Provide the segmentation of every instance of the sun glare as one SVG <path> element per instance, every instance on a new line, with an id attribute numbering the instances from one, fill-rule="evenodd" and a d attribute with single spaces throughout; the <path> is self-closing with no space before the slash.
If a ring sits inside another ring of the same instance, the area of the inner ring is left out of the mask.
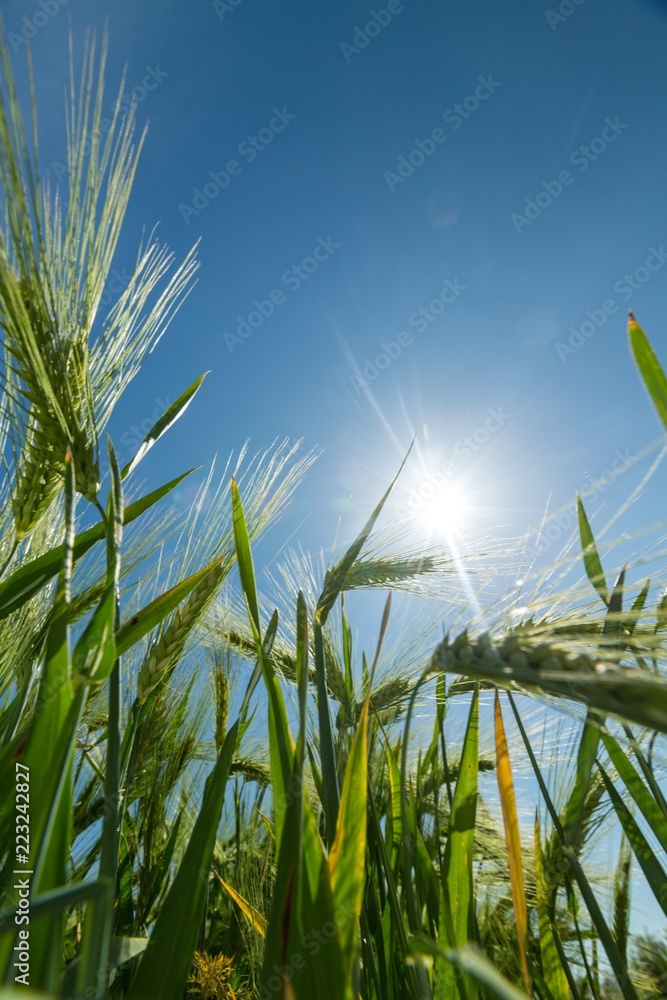
<path id="1" fill-rule="evenodd" d="M 466 523 L 469 511 L 469 506 L 460 488 L 455 484 L 443 484 L 435 488 L 433 495 L 424 499 L 423 503 L 415 512 L 415 520 L 431 535 L 447 536 Z"/>

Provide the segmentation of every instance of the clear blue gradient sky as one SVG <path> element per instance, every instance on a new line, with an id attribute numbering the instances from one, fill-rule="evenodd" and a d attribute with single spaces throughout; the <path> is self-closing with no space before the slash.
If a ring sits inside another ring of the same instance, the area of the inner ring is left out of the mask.
<path id="1" fill-rule="evenodd" d="M 278 436 L 302 437 L 325 450 L 299 500 L 305 545 L 328 545 L 342 508 L 359 518 L 377 500 L 415 432 L 419 449 L 395 498 L 404 505 L 429 472 L 449 461 L 471 510 L 521 533 L 538 519 L 550 492 L 557 506 L 610 467 L 618 455 L 640 450 L 661 432 L 628 356 L 625 315 L 631 306 L 664 357 L 667 292 L 667 232 L 665 103 L 667 26 L 666 6 L 639 0 L 537 2 L 397 3 L 176 2 L 13 0 L 0 4 L 10 42 L 21 64 L 29 33 L 37 72 L 43 163 L 56 176 L 64 159 L 62 112 L 70 20 L 78 54 L 87 28 L 110 24 L 109 105 L 124 64 L 141 121 L 151 123 L 116 268 L 130 262 L 143 227 L 159 222 L 161 236 L 180 254 L 200 236 L 202 266 L 197 287 L 128 395 L 113 424 L 118 442 L 206 368 L 213 372 L 189 415 L 145 465 L 149 475 L 161 476 L 237 447 L 248 435 L 258 447 Z"/>
<path id="2" fill-rule="evenodd" d="M 120 279 L 132 261 L 143 229 L 160 222 L 159 233 L 180 256 L 201 236 L 199 283 L 117 411 L 111 431 L 125 460 L 141 423 L 147 424 L 203 370 L 213 369 L 197 401 L 142 466 L 154 483 L 240 446 L 249 437 L 256 449 L 286 435 L 324 449 L 286 520 L 282 537 L 297 527 L 305 549 L 329 548 L 342 515 L 344 535 L 359 525 L 379 498 L 416 433 L 418 445 L 396 493 L 396 504 L 407 505 L 430 476 L 457 483 L 469 529 L 520 535 L 539 520 L 548 498 L 556 509 L 605 476 L 605 486 L 590 498 L 591 512 L 613 512 L 639 481 L 650 461 L 628 462 L 662 434 L 629 355 L 625 322 L 629 306 L 667 362 L 667 220 L 666 177 L 667 7 L 648 0 L 470 0 L 466 3 L 251 0 L 115 0 L 0 0 L 6 32 L 21 68 L 30 34 L 37 81 L 42 167 L 57 179 L 65 162 L 63 115 L 70 23 L 79 57 L 87 28 L 109 26 L 108 107 L 125 64 L 140 123 L 151 122 L 116 266 Z M 618 532 L 664 519 L 665 474 L 658 473 L 646 495 L 618 524 Z M 548 562 L 575 525 L 571 519 L 543 554 Z"/>

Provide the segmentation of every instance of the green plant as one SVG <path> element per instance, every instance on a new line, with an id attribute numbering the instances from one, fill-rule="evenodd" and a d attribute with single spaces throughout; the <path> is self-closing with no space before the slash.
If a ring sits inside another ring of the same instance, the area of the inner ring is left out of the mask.
<path id="1" fill-rule="evenodd" d="M 153 242 L 140 250 L 134 279 L 106 317 L 96 317 L 137 163 L 132 114 L 85 154 L 87 134 L 98 135 L 104 55 L 96 77 L 92 48 L 85 53 L 79 97 L 72 97 L 68 133 L 71 182 L 62 214 L 40 182 L 3 48 L 0 179 L 7 216 L 0 235 L 4 479 L 0 491 L 0 851 L 1 875 L 0 970 L 5 985 L 15 979 L 15 951 L 25 900 L 15 870 L 24 868 L 30 884 L 29 982 L 42 996 L 182 1000 L 184 996 L 440 1000 L 645 996 L 664 993 L 664 943 L 629 935 L 633 863 L 666 913 L 667 812 L 658 753 L 667 725 L 664 597 L 653 603 L 650 580 L 642 581 L 629 603 L 625 565 L 611 586 L 583 502 L 577 499 L 582 565 L 594 601 L 541 595 L 529 615 L 494 622 L 491 612 L 441 641 L 408 633 L 405 657 L 390 646 L 392 591 L 450 586 L 454 564 L 442 551 L 388 551 L 377 528 L 393 482 L 355 539 L 320 574 L 310 562 L 288 559 L 279 600 L 261 592 L 253 558 L 254 542 L 279 515 L 313 458 L 284 443 L 227 465 L 216 487 L 212 470 L 190 512 L 157 513 L 184 476 L 128 503 L 124 496 L 142 458 L 184 412 L 202 386 L 203 374 L 160 417 L 131 461 L 120 469 L 110 440 L 103 457 L 100 439 L 118 400 L 187 291 L 196 264 L 191 254 L 167 282 L 168 252 Z M 356 590 L 389 589 L 372 658 L 358 648 L 349 613 Z M 667 380 L 644 333 L 630 316 L 631 349 L 660 416 L 667 427 Z M 529 712 L 537 696 L 552 722 L 559 707 L 571 712 L 571 748 L 546 760 Z M 18 773 L 30 791 L 30 862 L 14 852 Z M 623 834 L 615 873 L 607 877 L 593 865 L 592 850 L 611 825 Z M 531 838 L 523 835 L 519 781 L 529 773 L 536 809 Z"/>
<path id="2" fill-rule="evenodd" d="M 10 499 L 0 541 L 5 556 L 0 615 L 4 641 L 0 742 L 3 920 L 0 936 L 0 965 L 5 982 L 12 978 L 23 891 L 14 874 L 18 862 L 30 877 L 30 984 L 45 991 L 107 996 L 111 981 L 125 990 L 147 941 L 180 937 L 173 915 L 180 907 L 173 863 L 190 891 L 192 938 L 170 951 L 177 967 L 169 987 L 180 997 L 189 971 L 206 894 L 207 872 L 226 787 L 252 688 L 235 724 L 226 733 L 195 821 L 174 800 L 198 752 L 197 724 L 193 728 L 189 690 L 175 707 L 167 702 L 167 688 L 234 563 L 231 528 L 218 516 L 191 547 L 199 565 L 186 576 L 182 551 L 171 555 L 181 575 L 146 604 L 130 609 L 121 588 L 124 526 L 146 513 L 182 481 L 182 476 L 130 505 L 123 503 L 123 487 L 149 449 L 184 412 L 204 380 L 200 376 L 158 420 L 131 461 L 121 470 L 108 440 L 108 488 L 102 484 L 98 439 L 120 396 L 185 295 L 195 266 L 192 254 L 150 302 L 169 265 L 169 254 L 155 243 L 141 249 L 131 282 L 95 333 L 97 313 L 127 202 L 139 150 L 132 147 L 133 114 L 120 121 L 117 111 L 102 149 L 99 144 L 104 54 L 95 88 L 93 47 L 85 53 L 80 100 L 73 95 L 68 117 L 69 197 L 63 212 L 39 183 L 35 148 L 30 154 L 6 53 L 3 47 L 4 88 L 0 116 L 4 153 L 0 160 L 0 183 L 8 210 L 6 227 L 0 234 L 0 320 L 3 332 L 3 411 L 11 448 L 3 490 Z M 295 450 L 279 446 L 259 455 L 242 475 L 249 487 L 252 535 L 257 535 L 276 517 L 311 458 L 295 459 Z M 16 768 L 30 779 L 30 855 L 14 854 Z M 90 503 L 99 522 L 77 534 L 77 501 Z M 106 568 L 91 582 L 84 577 L 96 565 L 87 554 L 101 543 L 106 549 Z M 147 741 L 159 733 L 151 748 L 165 753 L 146 786 Z M 137 672 L 136 697 L 127 706 L 127 679 Z M 139 981 L 131 986 L 135 996 L 155 995 Z M 98 833 L 82 853 L 82 839 L 95 825 Z M 154 957 L 149 947 L 140 967 L 146 971 Z M 168 521 L 154 535 L 168 540 Z"/>

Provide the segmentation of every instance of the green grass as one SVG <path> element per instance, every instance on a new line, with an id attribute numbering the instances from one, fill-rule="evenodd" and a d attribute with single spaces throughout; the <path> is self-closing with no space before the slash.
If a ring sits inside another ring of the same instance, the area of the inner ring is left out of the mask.
<path id="1" fill-rule="evenodd" d="M 119 469 L 112 443 L 100 444 L 113 410 L 189 289 L 196 264 L 192 253 L 170 275 L 171 255 L 152 241 L 138 252 L 135 276 L 92 336 L 139 154 L 132 114 L 83 148 L 101 113 L 104 61 L 89 49 L 68 110 L 69 189 L 61 210 L 37 173 L 36 127 L 23 127 L 6 50 L 2 48 L 0 286 L 3 478 L 0 484 L 0 975 L 0 998 L 36 996 L 181 1000 L 184 996 L 348 1000 L 474 1000 L 478 998 L 633 998 L 665 995 L 667 948 L 659 938 L 632 938 L 629 928 L 637 879 L 665 911 L 667 820 L 661 753 L 667 728 L 665 606 L 648 579 L 630 596 L 627 567 L 611 567 L 578 498 L 579 557 L 588 592 L 540 593 L 518 621 L 493 609 L 425 649 L 423 636 L 436 635 L 457 581 L 448 554 L 383 544 L 377 527 L 393 481 L 356 539 L 319 573 L 313 563 L 289 559 L 278 600 L 261 591 L 253 557 L 255 542 L 279 516 L 315 457 L 285 442 L 211 472 L 185 519 L 164 505 L 183 476 L 137 499 L 136 469 L 202 389 L 202 374 L 159 419 L 132 460 Z M 392 591 L 441 594 L 426 632 L 404 635 L 404 656 L 392 645 Z M 661 419 L 667 412 L 667 380 L 645 334 L 631 315 L 628 334 L 636 364 Z M 372 653 L 359 650 L 349 613 L 352 591 L 389 591 Z M 16 867 L 30 872 L 29 976 L 17 984 L 16 946 L 26 947 Z M 595 852 L 615 838 L 621 842 L 615 873 L 600 868 Z M 569 737 L 550 754 L 541 744 L 560 718 Z M 15 835 L 30 823 L 29 864 L 16 858 Z M 531 789 L 536 815 L 527 817 L 517 782 Z"/>

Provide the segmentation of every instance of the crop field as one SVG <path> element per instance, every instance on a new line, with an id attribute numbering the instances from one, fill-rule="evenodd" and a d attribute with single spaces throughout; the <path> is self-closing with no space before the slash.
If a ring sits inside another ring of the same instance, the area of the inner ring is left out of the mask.
<path id="1" fill-rule="evenodd" d="M 276 554 L 270 529 L 298 499 L 318 454 L 287 438 L 255 452 L 247 448 L 202 476 L 186 465 L 148 488 L 142 477 L 146 455 L 168 455 L 173 433 L 184 433 L 209 388 L 208 372 L 147 404 L 148 417 L 114 435 L 114 415 L 188 295 L 207 247 L 174 254 L 151 232 L 138 247 L 134 269 L 118 271 L 115 258 L 144 140 L 121 88 L 112 120 L 106 119 L 107 46 L 92 39 L 74 56 L 67 115 L 67 186 L 38 170 L 39 94 L 26 107 L 15 80 L 17 58 L 4 40 L 0 49 L 0 442 L 0 1000 L 491 1000 L 638 1000 L 667 994 L 667 940 L 661 923 L 643 934 L 633 927 L 635 901 L 667 917 L 667 601 L 663 528 L 651 526 L 624 539 L 627 560 L 596 530 L 591 505 L 641 459 L 609 437 L 610 456 L 562 510 L 539 525 L 535 565 L 516 540 L 489 537 L 463 550 L 408 535 L 406 523 L 511 425 L 515 411 L 489 404 L 475 429 L 453 434 L 447 460 L 401 495 L 410 448 L 365 513 L 361 530 L 320 557 L 296 548 Z M 324 229 L 309 254 L 290 264 L 221 326 L 221 341 L 233 357 L 256 349 L 274 315 L 344 251 Z M 437 297 L 419 299 L 346 381 L 354 398 L 361 397 L 459 297 L 474 296 L 451 270 Z M 644 387 L 646 434 L 667 430 L 667 352 L 637 308 L 627 320 L 626 383 Z M 217 176 L 204 177 L 176 212 L 193 231 L 203 210 L 299 125 L 280 104 Z M 490 110 L 498 84 L 488 75 L 400 157 L 385 179 L 395 197 L 452 132 Z M 520 239 L 607 146 L 627 141 L 611 117 L 601 138 L 571 153 L 570 164 L 513 217 Z M 560 346 L 564 364 L 595 333 L 625 311 L 625 289 L 642 283 L 640 263 Z M 478 590 L 519 565 L 528 597 L 466 604 L 472 575 Z M 410 16 L 393 0 L 370 21 L 389 33 Z M 378 39 L 360 28 L 341 51 L 348 66 Z M 665 250 L 658 244 L 644 255 L 651 272 L 662 266 Z M 219 20 L 241 17 L 241 3 L 217 5 Z M 245 411 L 234 414 L 234 434 L 241 434 Z M 419 609 L 410 623 L 397 606 Z M 248 384 L 245 408 L 257 402 Z"/>

